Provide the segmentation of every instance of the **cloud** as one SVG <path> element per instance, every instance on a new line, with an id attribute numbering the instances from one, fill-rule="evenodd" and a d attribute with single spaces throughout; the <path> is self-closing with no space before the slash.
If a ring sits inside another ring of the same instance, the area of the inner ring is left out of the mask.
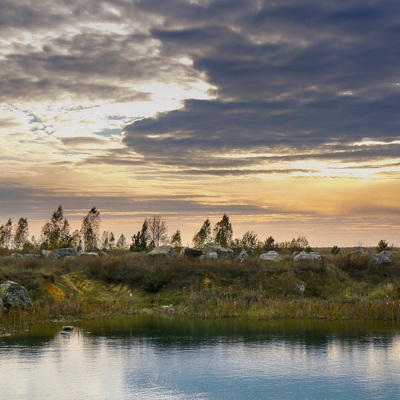
<path id="1" fill-rule="evenodd" d="M 183 56 L 193 59 L 193 67 L 204 74 L 210 83 L 216 87 L 217 98 L 210 100 L 186 100 L 182 109 L 168 112 L 134 122 L 125 127 L 124 143 L 137 152 L 158 163 L 192 165 L 193 160 L 201 159 L 213 166 L 220 156 L 243 150 L 250 152 L 300 153 L 313 150 L 311 158 L 356 159 L 364 160 L 371 155 L 379 158 L 396 157 L 397 145 L 338 153 L 326 151 L 324 145 L 339 142 L 347 146 L 364 139 L 392 141 L 398 137 L 400 94 L 397 82 L 400 78 L 400 69 L 394 59 L 400 35 L 392 36 L 397 24 L 392 12 L 400 11 L 395 2 L 386 1 L 384 6 L 376 1 L 366 5 L 362 1 L 324 3 L 309 1 L 297 3 L 277 1 L 237 2 L 231 9 L 225 1 L 210 1 L 196 4 L 174 0 L 168 9 L 155 1 L 139 2 L 135 4 L 141 11 L 164 16 L 164 25 L 151 30 L 152 36 L 160 42 L 162 53 L 171 58 Z"/>

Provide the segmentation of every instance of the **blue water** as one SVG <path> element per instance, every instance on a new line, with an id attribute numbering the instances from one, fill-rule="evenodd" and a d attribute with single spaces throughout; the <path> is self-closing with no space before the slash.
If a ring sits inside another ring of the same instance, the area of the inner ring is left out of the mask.
<path id="1" fill-rule="evenodd" d="M 147 399 L 384 399 L 400 399 L 400 327 L 394 325 L 355 323 L 336 323 L 304 321 L 280 321 L 252 322 L 237 320 L 211 321 L 191 321 L 172 318 L 138 317 L 130 319 L 76 324 L 72 334 L 60 334 L 60 324 L 47 326 L 18 337 L 0 338 L 0 399 Z"/>

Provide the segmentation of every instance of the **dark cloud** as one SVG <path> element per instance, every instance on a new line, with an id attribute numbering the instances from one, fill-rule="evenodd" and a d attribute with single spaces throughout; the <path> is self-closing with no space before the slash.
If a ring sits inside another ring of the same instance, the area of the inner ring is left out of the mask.
<path id="1" fill-rule="evenodd" d="M 400 5 L 393 1 L 371 1 L 329 2 L 305 1 L 294 3 L 290 1 L 239 1 L 235 2 L 217 1 L 201 2 L 197 5 L 181 1 L 173 1 L 166 6 L 155 0 L 137 2 L 136 6 L 142 11 L 165 17 L 164 26 L 153 29 L 152 34 L 162 44 L 161 49 L 167 57 L 189 56 L 193 59 L 195 68 L 204 73 L 210 83 L 217 87 L 217 98 L 213 100 L 187 100 L 183 109 L 135 122 L 125 127 L 125 144 L 152 160 L 162 163 L 192 165 L 193 160 L 200 159 L 212 166 L 218 161 L 218 154 L 241 151 L 281 151 L 283 155 L 314 150 L 312 157 L 353 159 L 369 157 L 395 157 L 399 147 L 392 145 L 350 150 L 340 153 L 323 150 L 325 144 L 337 142 L 348 144 L 366 139 L 390 142 L 398 138 L 400 95 L 399 91 L 400 71 L 396 56 L 400 40 L 398 25 L 400 17 Z"/>

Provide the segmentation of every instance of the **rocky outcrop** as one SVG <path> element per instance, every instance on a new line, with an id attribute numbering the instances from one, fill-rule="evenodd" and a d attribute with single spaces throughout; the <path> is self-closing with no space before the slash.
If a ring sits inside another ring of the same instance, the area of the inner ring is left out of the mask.
<path id="1" fill-rule="evenodd" d="M 392 262 L 392 252 L 385 250 L 387 251 L 383 251 L 377 254 L 373 254 L 371 257 L 371 260 L 377 264 L 388 264 Z"/>
<path id="2" fill-rule="evenodd" d="M 217 258 L 232 258 L 234 253 L 232 249 L 224 248 L 218 244 L 214 243 L 207 243 L 204 247 L 204 254 L 206 258 L 211 258 L 207 255 L 210 253 L 217 253 Z"/>
<path id="3" fill-rule="evenodd" d="M 31 307 L 32 303 L 26 288 L 12 281 L 8 281 L 0 285 L 0 298 L 2 301 L 5 308 L 16 307 L 27 309 Z"/>
<path id="4" fill-rule="evenodd" d="M 147 254 L 147 255 L 151 257 L 168 258 L 172 258 L 176 253 L 172 246 L 160 246 L 155 248 Z"/>
<path id="5" fill-rule="evenodd" d="M 272 250 L 266 253 L 262 253 L 260 256 L 260 259 L 266 261 L 278 262 L 281 260 L 281 256 L 275 251 Z"/>
<path id="6" fill-rule="evenodd" d="M 305 261 L 303 260 L 310 261 L 320 261 L 321 259 L 321 255 L 318 253 L 314 252 L 310 252 L 308 253 L 304 251 L 302 251 L 294 256 L 294 261 Z"/>
<path id="7" fill-rule="evenodd" d="M 197 258 L 201 257 L 203 253 L 202 250 L 194 248 L 187 247 L 183 247 L 180 253 L 180 254 L 182 257 L 189 258 Z"/>

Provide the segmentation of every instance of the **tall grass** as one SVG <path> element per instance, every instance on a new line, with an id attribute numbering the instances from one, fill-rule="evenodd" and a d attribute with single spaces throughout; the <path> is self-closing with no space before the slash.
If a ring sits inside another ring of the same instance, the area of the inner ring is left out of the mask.
<path id="1" fill-rule="evenodd" d="M 138 312 L 171 312 L 163 306 L 172 304 L 175 314 L 205 318 L 240 317 L 261 319 L 290 318 L 353 319 L 398 321 L 400 316 L 400 259 L 398 254 L 394 255 L 392 263 L 385 265 L 371 263 L 369 254 L 346 252 L 332 254 L 328 248 L 320 262 L 294 262 L 288 254 L 278 263 L 261 261 L 256 256 L 241 263 L 235 260 L 188 260 L 184 259 L 164 260 L 151 259 L 139 254 L 126 253 L 115 256 L 58 260 L 33 259 L 29 260 L 0 260 L 0 283 L 6 280 L 13 280 L 26 287 L 33 301 L 33 308 L 29 311 L 11 309 L 3 313 L 1 324 L 12 329 L 18 326 L 23 328 L 29 324 L 56 319 L 95 318 L 100 316 L 130 314 Z"/>

